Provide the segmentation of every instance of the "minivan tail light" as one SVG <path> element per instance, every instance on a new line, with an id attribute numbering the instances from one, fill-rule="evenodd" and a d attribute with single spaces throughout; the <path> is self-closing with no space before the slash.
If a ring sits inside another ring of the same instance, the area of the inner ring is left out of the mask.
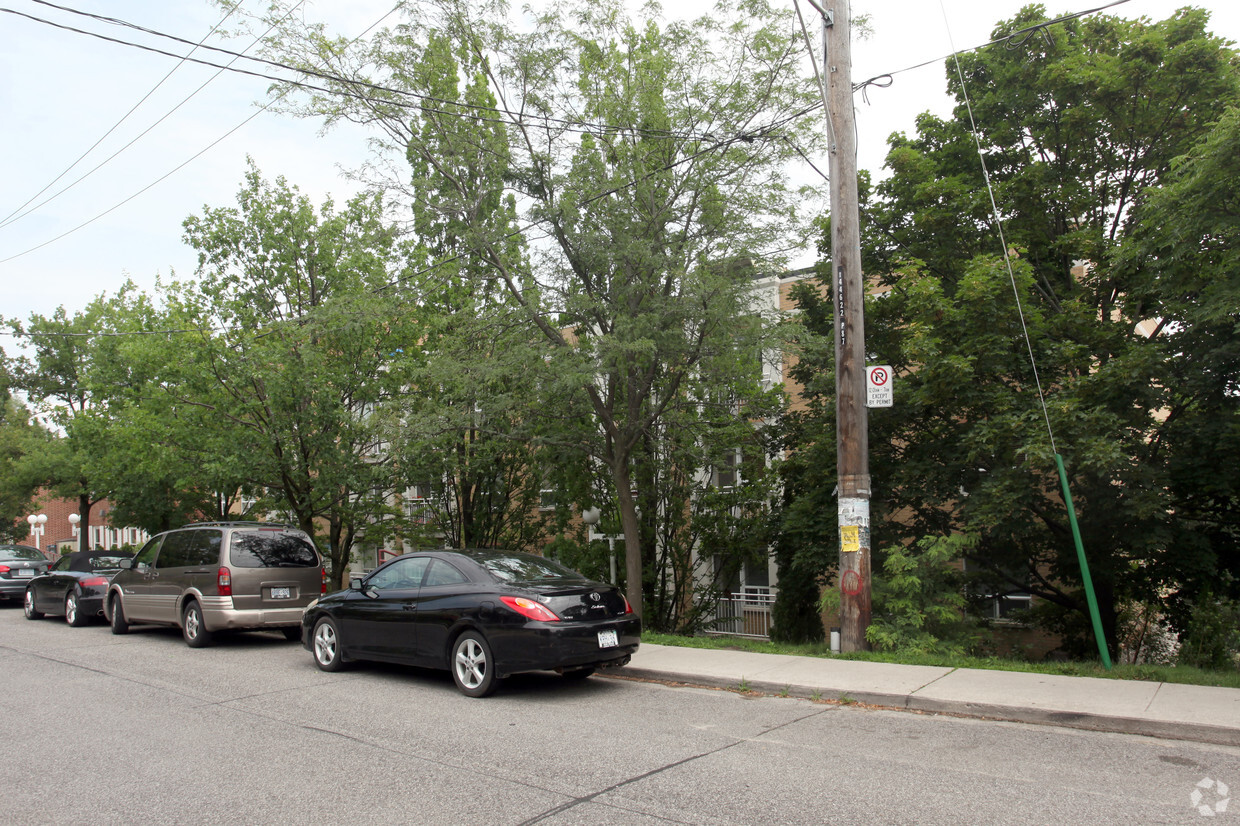
<path id="1" fill-rule="evenodd" d="M 228 567 L 220 567 L 218 570 L 217 579 L 219 596 L 232 596 L 231 585 L 231 573 Z"/>
<path id="2" fill-rule="evenodd" d="M 522 597 L 500 596 L 501 602 L 517 613 L 529 619 L 537 621 L 557 622 L 561 619 L 547 607 L 536 601 Z"/>
<path id="3" fill-rule="evenodd" d="M 325 567 L 321 567 L 321 595 L 328 593 L 328 575 Z"/>

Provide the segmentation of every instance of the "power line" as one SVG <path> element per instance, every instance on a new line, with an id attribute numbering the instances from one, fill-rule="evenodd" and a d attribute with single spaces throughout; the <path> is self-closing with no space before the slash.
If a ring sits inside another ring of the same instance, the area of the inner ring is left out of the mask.
<path id="1" fill-rule="evenodd" d="M 441 98 L 431 95 L 386 86 L 368 81 L 348 78 L 311 68 L 297 66 L 270 59 L 250 56 L 217 46 L 201 45 L 202 49 L 343 85 L 346 89 L 341 91 L 283 77 L 177 54 L 154 47 L 77 28 L 6 8 L 0 7 L 0 12 L 6 12 L 68 31 L 182 60 L 309 90 L 331 94 L 339 94 L 363 101 L 386 103 L 401 108 L 412 108 L 449 116 L 464 117 L 462 110 L 477 112 L 479 121 L 506 125 L 534 120 L 565 127 L 566 131 L 595 134 L 627 132 L 653 137 L 672 137 L 688 140 L 709 140 L 718 137 L 710 133 L 698 134 L 648 129 L 635 126 L 620 126 L 567 119 L 535 113 L 517 112 L 504 108 Z M 40 0 L 31 1 L 108 23 L 129 28 L 185 45 L 199 46 L 186 39 L 114 18 L 105 17 Z M 374 97 L 354 91 L 347 87 L 355 87 L 414 100 L 417 104 L 405 103 Z M 450 107 L 448 111 L 427 107 L 427 103 Z M 504 116 L 500 118 L 486 118 L 484 114 Z"/>
<path id="2" fill-rule="evenodd" d="M 273 61 L 250 57 L 243 54 L 212 46 L 203 48 L 246 59 L 349 85 L 358 85 L 394 94 L 451 106 L 455 111 L 431 110 L 422 103 L 415 106 L 419 110 L 455 117 L 468 117 L 461 109 L 508 115 L 519 123 L 527 116 L 504 109 L 452 101 L 352 80 L 314 70 L 302 69 Z M 585 123 L 537 115 L 536 120 L 564 125 L 567 131 L 602 133 L 630 130 L 636 133 L 686 140 L 713 140 L 715 144 L 665 168 L 669 169 L 681 163 L 737 141 L 769 136 L 764 133 L 775 127 L 752 130 L 730 138 L 720 139 L 708 133 L 701 135 L 678 134 L 665 130 L 645 130 L 638 128 Z M 188 56 L 180 56 L 162 50 L 49 21 L 0 6 L 0 12 L 6 12 L 70 31 L 180 59 L 184 62 L 191 62 L 270 80 L 290 86 L 332 94 L 333 90 L 306 83 L 254 72 L 230 65 L 222 65 Z M 286 95 L 287 91 L 199 152 L 158 179 L 114 206 L 73 228 L 38 245 L 4 259 L 0 259 L 0 264 L 14 260 L 58 241 L 114 211 L 177 172 L 245 125 Z M 44 5 L 117 25 L 121 25 L 190 45 L 197 45 L 183 39 L 112 18 L 106 18 L 39 0 L 34 0 Z M 354 40 L 359 39 L 395 11 L 399 4 Z M 375 99 L 346 90 L 341 94 L 363 100 Z M 509 125 L 513 122 L 472 116 L 477 120 Z M 415 108 L 412 104 L 384 101 L 400 108 Z M 783 122 L 808 114 L 818 107 L 811 107 Z M 596 197 L 604 197 L 630 184 L 624 184 Z"/>
<path id="3" fill-rule="evenodd" d="M 51 202 L 102 167 L 160 123 L 204 87 L 201 87 L 171 110 L 168 114 L 142 132 L 138 137 L 83 175 L 51 196 L 25 212 L 19 213 L 66 175 L 104 141 L 168 80 L 186 62 L 182 60 L 170 70 L 126 113 L 76 159 L 51 181 L 0 221 L 0 228 L 20 219 Z M 201 46 L 240 6 L 229 10 L 212 28 L 197 45 Z"/>
<path id="4" fill-rule="evenodd" d="M 583 207 L 624 190 L 638 185 L 652 177 L 739 142 L 749 143 L 756 139 L 778 138 L 787 140 L 781 135 L 776 133 L 779 128 L 816 110 L 819 106 L 813 105 L 790 114 L 775 122 L 726 139 L 719 140 L 714 144 L 649 172 L 645 175 L 599 192 L 579 202 L 579 206 Z M 217 331 L 228 332 L 239 328 L 216 327 L 168 330 L 98 333 L 24 332 L 23 336 L 29 338 L 36 336 L 91 337 L 199 333 Z M 438 261 L 411 274 L 395 279 L 369 291 L 370 294 L 378 294 L 418 277 L 464 259 L 467 254 L 462 253 Z M 499 240 L 507 240 L 523 234 L 552 219 L 544 218 L 531 221 L 503 235 Z M 302 318 L 288 320 L 299 323 Z"/>
<path id="5" fill-rule="evenodd" d="M 876 75 L 864 81 L 854 84 L 854 91 L 873 86 L 884 88 L 891 85 L 893 76 L 942 62 L 992 46 L 1004 43 L 1014 42 L 1022 35 L 1030 35 L 1034 32 L 1056 24 L 1076 19 L 1127 3 L 1132 0 L 1115 0 L 1105 5 L 1065 15 L 1058 18 L 1029 26 L 1011 33 L 1005 36 L 971 48 L 951 52 L 941 57 L 932 59 L 901 69 Z M 883 83 L 884 78 L 887 82 Z"/>
<path id="6" fill-rule="evenodd" d="M 16 254 L 0 260 L 0 264 L 4 264 L 47 246 L 68 236 L 104 217 L 160 183 L 186 166 L 249 123 L 272 106 L 286 95 L 288 91 L 266 104 L 213 142 L 170 171 L 125 199 L 84 222 L 49 240 Z M 47 22 L 54 26 L 75 31 L 79 30 L 53 23 L 5 8 L 0 8 L 0 12 L 8 12 L 40 22 Z M 357 37 L 353 42 L 366 34 L 400 7 L 399 3 Z M 229 67 L 211 64 L 186 56 L 182 60 L 214 66 L 222 70 L 241 71 Z M 126 43 L 88 32 L 80 32 L 120 43 Z M 175 57 L 171 53 L 160 53 Z"/>

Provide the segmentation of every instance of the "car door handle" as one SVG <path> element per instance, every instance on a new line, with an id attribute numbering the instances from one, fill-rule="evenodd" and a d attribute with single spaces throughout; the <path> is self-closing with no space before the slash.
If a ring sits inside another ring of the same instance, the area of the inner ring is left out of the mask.
<path id="1" fill-rule="evenodd" d="M 411 604 L 406 604 L 402 606 L 402 610 L 407 611 L 416 611 L 416 606 Z"/>

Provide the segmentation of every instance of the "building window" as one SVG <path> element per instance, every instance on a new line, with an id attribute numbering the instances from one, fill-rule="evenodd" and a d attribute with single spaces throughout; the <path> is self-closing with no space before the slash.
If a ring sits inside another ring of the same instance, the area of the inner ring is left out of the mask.
<path id="1" fill-rule="evenodd" d="M 1027 615 L 1032 606 L 1032 595 L 1025 589 L 1011 586 L 1011 582 L 1024 580 L 1023 576 L 1013 574 L 1004 578 L 1004 584 L 995 583 L 978 564 L 964 560 L 964 569 L 967 574 L 974 574 L 971 589 L 975 599 L 980 602 L 983 617 L 992 621 L 1008 624 L 1024 624 L 1028 622 Z"/>
<path id="2" fill-rule="evenodd" d="M 559 500 L 558 492 L 550 472 L 542 477 L 539 493 L 539 511 L 551 511 L 555 510 L 558 504 Z"/>
<path id="3" fill-rule="evenodd" d="M 1032 595 L 1028 593 L 987 595 L 990 620 L 1012 623 L 1023 623 L 1027 621 L 1027 613 L 1032 606 Z"/>
<path id="4" fill-rule="evenodd" d="M 742 458 L 741 450 L 737 448 L 728 451 L 714 468 L 713 479 L 714 486 L 722 491 L 729 491 L 742 483 L 740 471 Z"/>

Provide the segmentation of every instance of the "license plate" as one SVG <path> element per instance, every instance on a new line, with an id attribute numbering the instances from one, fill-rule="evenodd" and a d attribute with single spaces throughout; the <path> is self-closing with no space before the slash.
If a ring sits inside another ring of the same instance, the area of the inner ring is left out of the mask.
<path id="1" fill-rule="evenodd" d="M 618 644 L 618 638 L 617 631 L 613 630 L 598 631 L 598 642 L 600 648 L 605 648 L 616 647 Z"/>
<path id="2" fill-rule="evenodd" d="M 291 598 L 291 591 L 289 587 L 273 587 L 271 590 L 271 599 L 287 599 Z"/>
<path id="3" fill-rule="evenodd" d="M 18 578 L 29 578 L 33 577 L 35 573 L 34 569 L 25 568 L 27 569 L 17 569 L 15 572 Z"/>

